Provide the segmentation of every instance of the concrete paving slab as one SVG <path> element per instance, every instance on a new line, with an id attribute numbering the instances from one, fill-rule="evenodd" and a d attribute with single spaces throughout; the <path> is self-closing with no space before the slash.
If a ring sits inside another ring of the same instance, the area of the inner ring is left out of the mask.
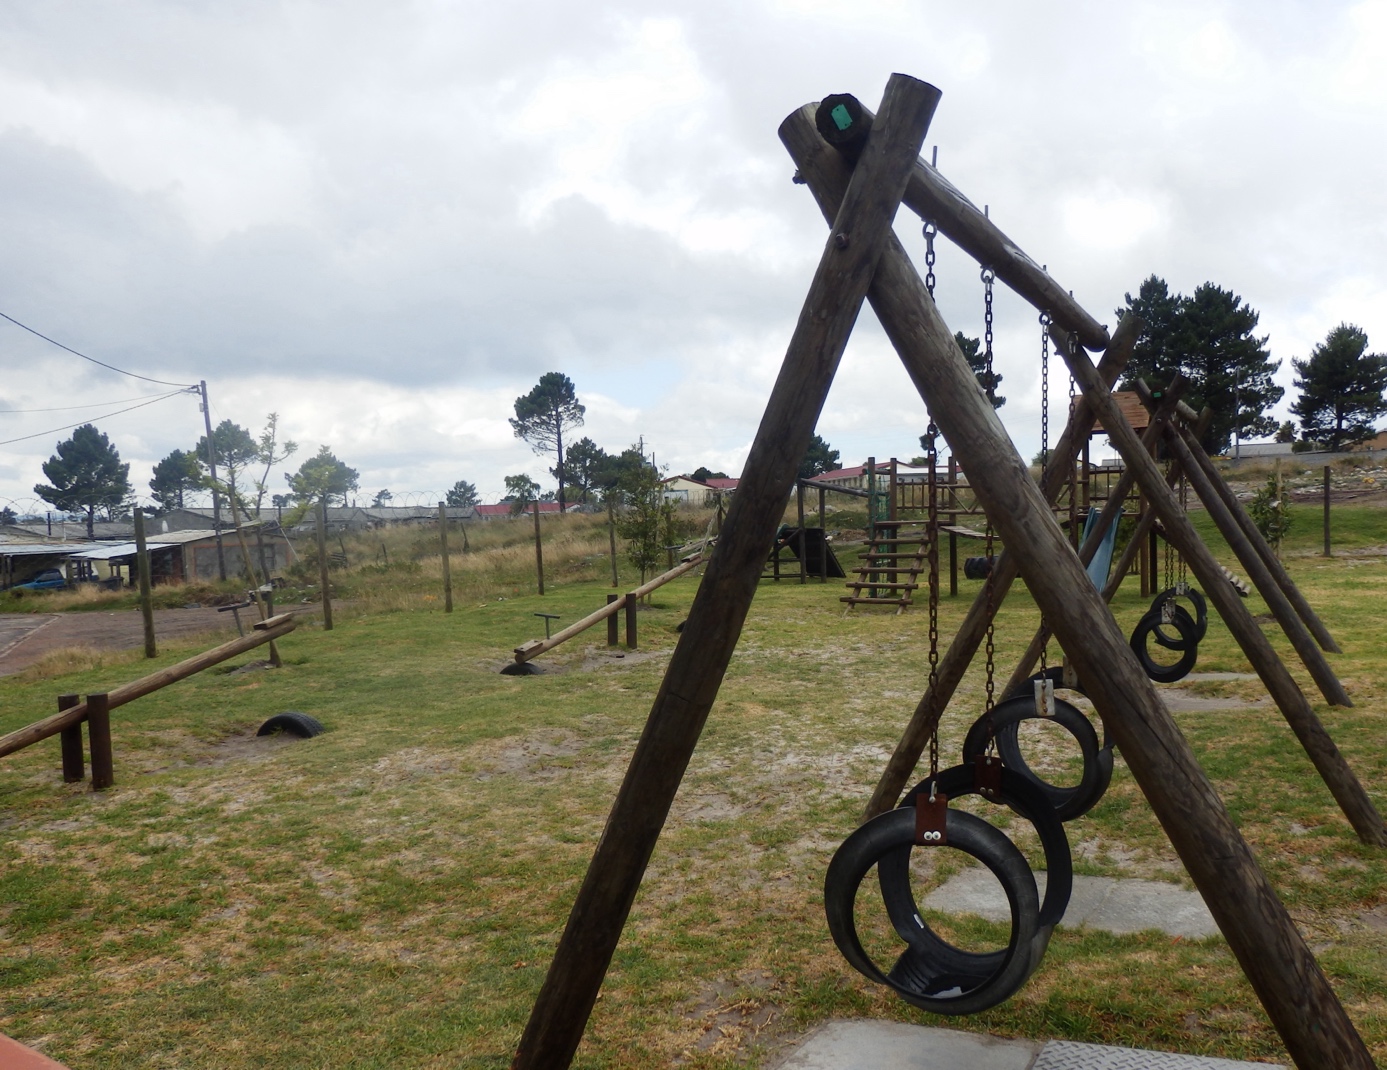
<path id="1" fill-rule="evenodd" d="M 1253 1063 L 1190 1055 L 1052 1040 L 1047 1043 L 1030 1070 L 1236 1070 L 1240 1068 L 1255 1067 L 1259 1070 L 1272 1070 L 1276 1064 Z"/>
<path id="2" fill-rule="evenodd" d="M 1247 1068 L 1273 1070 L 1272 1064 L 1254 1063 L 1172 1053 L 1053 1040 L 1046 1042 L 1005 1038 L 895 1022 L 861 1020 L 828 1022 L 806 1037 L 802 1044 L 766 1070 L 1243 1070 Z"/>
<path id="3" fill-rule="evenodd" d="M 990 1036 L 883 1021 L 830 1021 L 813 1033 L 783 1061 L 774 1065 L 779 1070 L 1029 1070 L 1043 1045 L 1036 1041 L 995 1038 Z"/>
<path id="4" fill-rule="evenodd" d="M 1132 933 L 1156 928 L 1176 937 L 1199 938 L 1216 935 L 1219 931 L 1200 894 L 1166 882 L 1075 875 L 1072 896 L 1062 923 L 1066 927 L 1088 926 L 1115 933 Z M 923 906 L 946 913 L 969 913 L 994 921 L 1010 920 L 1009 906 L 1000 885 L 987 869 L 975 866 L 956 875 L 926 896 Z M 1035 876 L 1042 897 L 1046 886 L 1046 874 L 1039 870 Z"/>

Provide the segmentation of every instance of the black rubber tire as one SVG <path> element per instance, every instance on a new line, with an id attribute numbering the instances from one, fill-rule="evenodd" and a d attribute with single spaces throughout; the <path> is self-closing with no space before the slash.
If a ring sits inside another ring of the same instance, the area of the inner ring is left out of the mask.
<path id="1" fill-rule="evenodd" d="M 964 558 L 964 575 L 967 580 L 985 580 L 991 575 L 996 559 L 995 557 L 978 556 Z"/>
<path id="2" fill-rule="evenodd" d="M 995 705 L 990 716 L 997 743 L 997 752 L 1004 766 L 1030 781 L 1045 797 L 1061 821 L 1072 820 L 1088 812 L 1104 795 L 1111 781 L 1113 757 L 1111 744 L 1100 746 L 1097 733 L 1090 721 L 1077 707 L 1059 698 L 1055 698 L 1055 717 L 1042 718 L 1036 713 L 1033 695 L 1021 694 Z M 1074 737 L 1081 749 L 1084 765 L 1080 783 L 1072 788 L 1051 785 L 1030 769 L 1021 752 L 1018 730 L 1021 721 L 1045 718 L 1058 724 Z M 976 756 L 984 752 L 988 741 L 988 716 L 984 715 L 969 729 L 963 747 L 962 761 L 970 767 Z"/>
<path id="3" fill-rule="evenodd" d="M 282 731 L 303 739 L 314 737 L 326 731 L 321 722 L 308 714 L 296 711 L 287 711 L 271 717 L 262 724 L 255 735 L 266 736 Z"/>
<path id="4" fill-rule="evenodd" d="M 1208 627 L 1207 601 L 1198 589 L 1188 588 L 1183 595 L 1177 593 L 1177 588 L 1170 588 L 1161 593 L 1154 599 L 1149 612 L 1159 613 L 1165 603 L 1184 596 L 1191 604 L 1195 611 L 1192 620 L 1196 644 L 1203 641 Z M 1182 636 L 1171 636 L 1158 627 L 1154 634 L 1157 643 L 1167 649 L 1182 650 L 1184 640 Z M 1189 615 L 1182 605 L 1176 604 L 1176 611 Z"/>
<path id="5" fill-rule="evenodd" d="M 1148 677 L 1156 682 L 1173 683 L 1183 679 L 1193 668 L 1197 660 L 1197 644 L 1193 639 L 1194 625 L 1188 614 L 1182 610 L 1175 615 L 1174 624 L 1177 630 L 1182 632 L 1182 639 L 1187 645 L 1180 649 L 1181 657 L 1179 661 L 1169 666 L 1159 664 L 1150 656 L 1146 646 L 1147 639 L 1163 624 L 1159 610 L 1146 614 L 1139 622 L 1130 639 L 1130 644 Z"/>
<path id="6" fill-rule="evenodd" d="M 1014 769 L 1001 768 L 1001 790 L 994 800 L 1030 822 L 1040 842 L 1047 874 L 1043 900 L 1040 904 L 1039 922 L 1049 942 L 1049 930 L 1059 923 L 1069 905 L 1069 897 L 1074 891 L 1074 857 L 1069 852 L 1069 835 L 1042 791 Z M 978 794 L 972 765 L 957 765 L 941 771 L 935 779 L 936 790 L 952 799 Z M 902 808 L 914 809 L 916 796 L 922 791 L 929 791 L 929 780 L 920 780 L 899 803 Z M 893 876 L 896 859 L 882 859 L 877 866 L 878 878 Z M 882 879 L 882 897 L 888 898 L 887 882 Z M 919 913 L 911 897 L 910 913 Z"/>
<path id="7" fill-rule="evenodd" d="M 914 846 L 915 818 L 913 808 L 897 808 L 866 822 L 844 841 L 832 859 L 825 880 L 825 912 L 833 941 L 850 964 L 865 976 L 894 990 L 906 1001 L 926 1011 L 946 1015 L 970 1015 L 998 1005 L 1016 993 L 1032 971 L 1032 946 L 1038 931 L 1038 898 L 1034 877 L 1024 857 L 1004 834 L 970 813 L 949 809 L 947 816 L 948 847 L 961 850 L 986 865 L 1000 881 L 1008 897 L 1012 920 L 1009 940 L 998 965 L 956 972 L 951 964 L 935 959 L 926 941 L 909 941 L 888 975 L 882 972 L 863 949 L 854 924 L 854 903 L 863 878 L 881 858 Z M 917 921 L 921 930 L 929 929 L 923 921 Z"/>

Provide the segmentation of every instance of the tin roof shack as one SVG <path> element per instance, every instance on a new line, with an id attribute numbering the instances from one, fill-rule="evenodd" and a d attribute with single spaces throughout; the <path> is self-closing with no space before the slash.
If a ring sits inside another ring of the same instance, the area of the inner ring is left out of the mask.
<path id="1" fill-rule="evenodd" d="M 90 548 L 92 543 L 69 543 L 50 542 L 46 543 L 0 543 L 0 589 L 6 589 L 29 581 L 48 568 L 62 568 L 69 582 L 77 582 L 91 577 L 84 569 L 69 570 L 69 566 L 75 553 Z"/>
<path id="2" fill-rule="evenodd" d="M 219 576 L 216 535 L 208 530 L 171 531 L 146 540 L 150 558 L 151 581 L 154 585 L 216 580 Z M 293 561 L 293 549 L 281 533 L 261 530 L 256 524 L 243 525 L 252 562 L 261 575 L 275 576 Z M 134 542 L 85 547 L 73 556 L 76 561 L 103 562 L 112 576 L 126 586 L 135 583 L 136 548 Z M 246 571 L 242 562 L 240 547 L 235 535 L 223 532 L 222 539 L 228 577 L 244 576 Z"/>

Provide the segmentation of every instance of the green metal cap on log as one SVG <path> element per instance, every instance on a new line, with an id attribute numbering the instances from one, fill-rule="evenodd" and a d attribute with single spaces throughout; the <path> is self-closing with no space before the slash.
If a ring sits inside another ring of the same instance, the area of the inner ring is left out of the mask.
<path id="1" fill-rule="evenodd" d="M 819 103 L 815 118 L 816 126 L 821 136 L 851 162 L 856 161 L 872 127 L 873 116 L 852 94 L 830 94 Z"/>

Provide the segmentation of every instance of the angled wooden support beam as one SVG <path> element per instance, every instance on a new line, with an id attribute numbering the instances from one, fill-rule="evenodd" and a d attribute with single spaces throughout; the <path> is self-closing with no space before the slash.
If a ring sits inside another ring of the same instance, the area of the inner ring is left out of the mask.
<path id="1" fill-rule="evenodd" d="M 1247 573 L 1248 578 L 1262 597 L 1326 700 L 1336 706 L 1351 707 L 1353 703 L 1319 647 L 1261 556 L 1247 537 L 1177 428 L 1165 429 L 1165 440 L 1215 524 Z"/>
<path id="2" fill-rule="evenodd" d="M 513 1060 L 515 1070 L 562 1070 L 570 1065 L 646 867 L 733 652 L 796 476 L 880 255 L 891 236 L 891 224 L 940 95 L 938 89 L 912 78 L 893 74 L 822 255 L 714 553 L 693 604 Z"/>
<path id="3" fill-rule="evenodd" d="M 920 279 L 893 234 L 877 266 L 868 299 L 955 455 L 967 457 L 971 487 L 1017 560 L 1024 579 L 1085 683 L 1087 691 L 1296 1063 L 1303 1070 L 1375 1070 L 1372 1057 L 1246 843 L 1072 549 L 987 399 Z M 782 125 L 781 135 L 826 217 L 833 219 L 848 178 L 847 165 L 810 131 L 786 129 L 807 120 L 802 111 Z M 1124 423 L 1086 355 L 1078 364 L 1106 427 Z M 1151 489 L 1168 493 L 1162 481 Z"/>
<path id="4" fill-rule="evenodd" d="M 1228 511 L 1233 517 L 1248 543 L 1252 546 L 1293 608 L 1322 650 L 1332 653 L 1342 653 L 1341 649 L 1327 628 L 1309 604 L 1249 515 L 1241 502 L 1216 467 L 1200 442 L 1200 436 L 1185 428 L 1181 430 L 1183 439 L 1198 467 L 1202 470 Z M 1138 379 L 1135 387 L 1145 402 L 1146 385 Z"/>
<path id="5" fill-rule="evenodd" d="M 1201 541 L 1153 458 L 1142 448 L 1138 438 L 1097 376 L 1096 369 L 1082 350 L 1069 346 L 1063 332 L 1050 328 L 1081 390 L 1092 399 L 1111 441 L 1135 476 L 1167 538 L 1180 552 L 1291 727 L 1362 842 L 1387 847 L 1387 827 L 1293 677 L 1222 572 L 1210 549 Z"/>
<path id="6" fill-rule="evenodd" d="M 975 598 L 948 649 L 940 660 L 934 686 L 928 688 L 915 708 L 865 808 L 863 821 L 894 807 L 902 795 L 939 720 L 986 636 L 988 626 L 1004 601 L 1017 575 L 1015 556 L 1005 549 L 998 557 L 988 581 Z M 1082 398 L 1070 414 L 1069 422 L 1053 452 L 1055 461 L 1042 476 L 1042 491 L 1047 502 L 1053 505 L 1065 485 L 1067 467 L 1073 464 L 1095 420 L 1092 408 Z M 1097 367 L 1104 382 L 1111 386 L 1121 377 L 1133 350 L 1141 324 L 1134 316 L 1125 316 L 1117 328 Z"/>

